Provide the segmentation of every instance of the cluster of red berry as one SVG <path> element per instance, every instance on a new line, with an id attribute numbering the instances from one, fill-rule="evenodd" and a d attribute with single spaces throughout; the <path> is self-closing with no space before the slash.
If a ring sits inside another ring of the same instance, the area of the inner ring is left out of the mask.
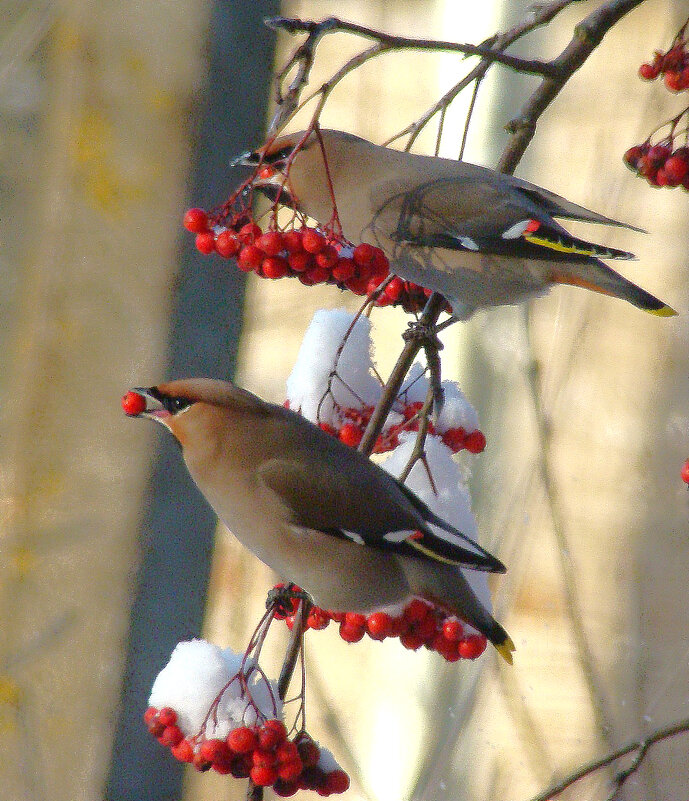
<path id="1" fill-rule="evenodd" d="M 283 722 L 276 719 L 267 719 L 261 726 L 233 728 L 225 739 L 206 738 L 202 735 L 186 738 L 178 725 L 178 716 L 174 709 L 149 707 L 144 714 L 144 723 L 161 744 L 169 748 L 176 759 L 193 765 L 200 771 L 214 770 L 223 775 L 230 774 L 236 778 L 250 778 L 258 786 L 271 787 L 278 796 L 287 797 L 302 789 L 314 790 L 323 796 L 345 792 L 349 786 L 349 778 L 346 773 L 330 761 L 308 734 L 302 731 L 290 740 Z"/>
<path id="2" fill-rule="evenodd" d="M 670 49 L 666 52 L 656 51 L 652 62 L 642 64 L 639 70 L 640 77 L 646 80 L 654 80 L 662 74 L 666 88 L 677 93 L 678 92 L 689 88 L 689 53 L 687 49 L 687 42 L 685 35 L 687 24 L 685 24 L 676 36 Z"/>
<path id="3" fill-rule="evenodd" d="M 631 147 L 624 155 L 624 160 L 628 167 L 647 180 L 653 187 L 675 187 L 680 185 L 689 192 L 689 147 L 683 146 L 673 150 L 673 141 L 671 137 L 657 144 L 652 144 L 648 140 L 642 144 Z"/>
<path id="4" fill-rule="evenodd" d="M 373 407 L 364 405 L 360 408 L 339 407 L 339 411 L 344 421 L 338 429 L 328 423 L 320 423 L 320 428 L 329 434 L 336 437 L 351 447 L 358 447 L 373 412 Z M 419 431 L 419 413 L 423 405 L 420 401 L 402 405 L 400 413 L 404 416 L 404 420 L 388 427 L 378 436 L 373 453 L 384 453 L 395 449 L 400 444 L 399 437 L 400 433 Z M 428 422 L 428 433 L 432 435 L 437 434 L 454 454 L 464 449 L 471 453 L 477 454 L 483 451 L 486 445 L 485 435 L 478 429 L 468 432 L 463 427 L 449 428 L 441 433 L 437 432 L 433 422 Z M 289 402 L 285 401 L 285 406 L 289 409 Z"/>
<path id="5" fill-rule="evenodd" d="M 624 155 L 624 160 L 628 167 L 648 181 L 652 187 L 672 187 L 681 186 L 689 192 L 689 146 L 685 124 L 683 131 L 679 132 L 680 123 L 689 113 L 689 107 L 672 119 L 657 128 L 644 143 L 631 147 Z M 666 88 L 675 92 L 689 89 L 689 53 L 685 34 L 689 21 L 688 19 L 676 35 L 668 52 L 655 51 L 653 62 L 643 63 L 639 69 L 639 76 L 646 80 L 653 80 L 662 74 Z M 654 143 L 650 140 L 663 128 L 669 128 L 667 134 Z M 676 140 L 682 132 L 684 141 L 681 146 L 677 146 Z"/>
<path id="6" fill-rule="evenodd" d="M 303 284 L 309 286 L 324 283 L 334 284 L 357 295 L 371 295 L 390 274 L 389 262 L 382 250 L 367 243 L 354 247 L 341 236 L 294 223 L 288 230 L 262 230 L 245 211 L 237 213 L 225 224 L 211 217 L 203 209 L 191 208 L 184 214 L 183 225 L 189 231 L 196 234 L 196 248 L 205 255 L 216 253 L 225 258 L 234 258 L 239 268 L 245 272 L 253 272 L 264 278 L 275 279 L 294 276 Z M 400 305 L 407 311 L 418 311 L 422 309 L 431 291 L 395 276 L 387 285 L 376 301 L 377 306 Z"/>
<path id="7" fill-rule="evenodd" d="M 447 615 L 444 611 L 421 599 L 413 599 L 399 616 L 380 611 L 366 615 L 355 613 L 342 613 L 311 607 L 305 623 L 305 629 L 323 630 L 333 621 L 338 623 L 340 637 L 348 643 L 358 642 L 366 635 L 375 640 L 398 638 L 403 646 L 410 650 L 416 650 L 423 646 L 438 653 L 451 663 L 462 659 L 477 659 L 486 649 L 486 639 L 484 635 L 468 632 L 456 617 Z M 293 615 L 285 615 L 275 611 L 275 618 L 285 620 L 291 630 L 299 602 L 295 598 L 292 602 Z M 285 585 L 277 584 L 275 590 L 279 589 Z"/>

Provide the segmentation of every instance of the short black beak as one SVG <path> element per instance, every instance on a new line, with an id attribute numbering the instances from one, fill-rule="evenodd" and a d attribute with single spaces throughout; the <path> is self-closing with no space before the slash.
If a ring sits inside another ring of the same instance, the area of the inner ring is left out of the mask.
<path id="1" fill-rule="evenodd" d="M 230 167 L 243 166 L 249 166 L 254 167 L 258 165 L 260 160 L 259 154 L 254 151 L 246 151 L 230 161 Z"/>

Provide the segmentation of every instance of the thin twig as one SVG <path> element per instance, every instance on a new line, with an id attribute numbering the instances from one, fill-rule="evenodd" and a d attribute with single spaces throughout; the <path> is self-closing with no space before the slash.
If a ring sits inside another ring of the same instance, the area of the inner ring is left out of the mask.
<path id="1" fill-rule="evenodd" d="M 307 38 L 296 49 L 276 77 L 276 93 L 277 109 L 268 130 L 273 133 L 281 129 L 299 110 L 316 97 L 320 99 L 313 114 L 311 124 L 317 120 L 329 94 L 344 77 L 367 61 L 383 53 L 410 48 L 443 51 L 450 50 L 483 57 L 481 63 L 453 88 L 417 122 L 406 148 L 411 147 L 420 130 L 436 112 L 445 110 L 461 90 L 475 79 L 478 83 L 492 63 L 499 62 L 518 70 L 544 75 L 553 73 L 546 63 L 518 59 L 503 52 L 509 45 L 525 34 L 549 22 L 568 5 L 583 0 L 556 0 L 536 7 L 530 17 L 503 35 L 494 37 L 478 46 L 398 37 L 332 17 L 318 22 L 280 17 L 266 18 L 266 25 L 274 29 L 281 29 L 293 34 L 307 32 Z M 308 84 L 317 46 L 323 36 L 335 32 L 355 33 L 375 41 L 374 45 L 358 54 L 348 61 L 320 87 L 302 101 L 299 96 Z M 284 93 L 281 86 L 284 79 L 296 65 L 297 72 Z M 541 65 L 540 69 L 534 69 L 534 65 Z"/>
<path id="2" fill-rule="evenodd" d="M 278 695 L 281 701 L 285 701 L 291 679 L 300 654 L 306 622 L 311 604 L 306 599 L 302 599 L 295 615 L 290 639 L 281 670 L 277 685 Z"/>
<path id="3" fill-rule="evenodd" d="M 406 49 L 441 52 L 454 52 L 469 56 L 478 56 L 502 64 L 519 72 L 559 78 L 559 67 L 551 62 L 546 62 L 536 59 L 527 59 L 495 51 L 488 47 L 463 43 L 396 36 L 333 17 L 318 22 L 277 16 L 265 19 L 266 25 L 275 30 L 283 30 L 290 34 L 308 33 L 313 47 L 324 34 L 335 32 L 344 32 L 356 34 L 375 41 L 379 47 L 379 52 L 388 52 Z"/>
<path id="4" fill-rule="evenodd" d="M 367 455 L 371 454 L 377 439 L 399 393 L 407 374 L 417 355 L 424 345 L 420 338 L 410 338 L 406 343 L 393 369 L 367 426 L 358 448 L 359 451 Z M 437 293 L 433 293 L 430 297 L 419 320 L 419 326 L 433 328 L 446 305 L 445 299 Z"/>
<path id="5" fill-rule="evenodd" d="M 460 93 L 473 82 L 475 82 L 474 95 L 467 117 L 459 158 L 462 158 L 468 130 L 468 124 L 479 85 L 493 62 L 487 60 L 483 60 L 477 65 L 422 115 L 404 129 L 384 142 L 385 146 L 404 136 L 410 135 L 404 149 L 409 151 L 421 131 L 436 113 L 443 113 Z M 574 2 L 582 2 L 582 0 L 557 0 L 556 2 L 544 4 L 535 8 L 528 18 L 504 33 L 485 41 L 481 46 L 488 47 L 494 51 L 502 51 L 525 35 L 550 22 L 559 13 Z"/>
<path id="6" fill-rule="evenodd" d="M 536 448 L 539 454 L 538 465 L 541 480 L 550 510 L 551 524 L 564 587 L 565 605 L 572 632 L 580 666 L 588 692 L 597 729 L 608 747 L 612 745 L 611 736 L 612 730 L 605 705 L 604 694 L 600 686 L 594 666 L 594 659 L 583 623 L 583 617 L 576 578 L 576 572 L 571 558 L 569 542 L 566 534 L 557 487 L 552 477 L 548 462 L 548 455 L 551 449 L 551 430 L 544 410 L 540 388 L 540 368 L 535 358 L 527 307 L 522 307 L 525 329 L 529 344 L 529 361 L 526 367 L 526 377 L 533 405 L 537 439 Z"/>
<path id="7" fill-rule="evenodd" d="M 429 384 L 424 403 L 418 414 L 419 422 L 419 427 L 412 452 L 405 466 L 398 477 L 400 481 L 405 482 L 417 461 L 425 458 L 425 440 L 428 432 L 429 424 L 429 415 L 434 399 L 433 388 L 430 382 Z"/>
<path id="8" fill-rule="evenodd" d="M 603 757 L 586 763 L 563 779 L 532 798 L 528 801 L 549 801 L 552 797 L 561 793 L 583 778 L 592 774 L 604 767 L 609 766 L 617 760 L 635 751 L 642 755 L 640 759 L 636 758 L 632 772 L 622 771 L 615 781 L 619 781 L 616 790 L 620 788 L 623 781 L 636 770 L 651 747 L 657 743 L 678 735 L 689 732 L 689 717 L 676 723 L 656 730 L 650 735 L 636 740 L 611 752 Z"/>
<path id="9" fill-rule="evenodd" d="M 283 662 L 277 685 L 278 696 L 281 701 L 285 701 L 296 665 L 302 652 L 303 638 L 306 620 L 311 605 L 307 599 L 301 599 L 295 616 L 290 638 Z M 255 784 L 250 778 L 247 785 L 246 801 L 263 801 L 263 787 Z M 272 615 L 272 609 L 267 613 Z"/>

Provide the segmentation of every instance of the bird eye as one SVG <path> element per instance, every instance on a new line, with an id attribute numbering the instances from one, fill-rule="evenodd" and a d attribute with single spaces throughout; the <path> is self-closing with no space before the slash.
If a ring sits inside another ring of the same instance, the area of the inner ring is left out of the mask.
<path id="1" fill-rule="evenodd" d="M 181 397 L 176 397 L 162 396 L 161 402 L 165 410 L 172 414 L 179 412 L 191 405 L 192 401 Z"/>
<path id="2" fill-rule="evenodd" d="M 294 146 L 292 144 L 269 153 L 264 156 L 264 161 L 266 164 L 274 166 L 278 168 L 282 167 L 286 161 L 292 154 L 294 150 Z"/>

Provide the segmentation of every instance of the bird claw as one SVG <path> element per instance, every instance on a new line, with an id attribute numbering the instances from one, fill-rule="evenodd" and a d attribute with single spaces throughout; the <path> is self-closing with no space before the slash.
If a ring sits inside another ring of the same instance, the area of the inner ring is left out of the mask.
<path id="1" fill-rule="evenodd" d="M 310 596 L 304 591 L 296 587 L 292 582 L 285 586 L 272 588 L 267 594 L 266 603 L 266 609 L 271 609 L 278 614 L 285 617 L 293 615 L 295 611 L 292 602 L 295 599 L 306 602 L 311 602 Z"/>
<path id="2" fill-rule="evenodd" d="M 432 325 L 426 325 L 416 321 L 411 321 L 402 336 L 405 342 L 414 341 L 418 341 L 426 348 L 431 348 L 437 351 L 442 350 L 444 346 L 437 335 L 437 327 Z"/>

